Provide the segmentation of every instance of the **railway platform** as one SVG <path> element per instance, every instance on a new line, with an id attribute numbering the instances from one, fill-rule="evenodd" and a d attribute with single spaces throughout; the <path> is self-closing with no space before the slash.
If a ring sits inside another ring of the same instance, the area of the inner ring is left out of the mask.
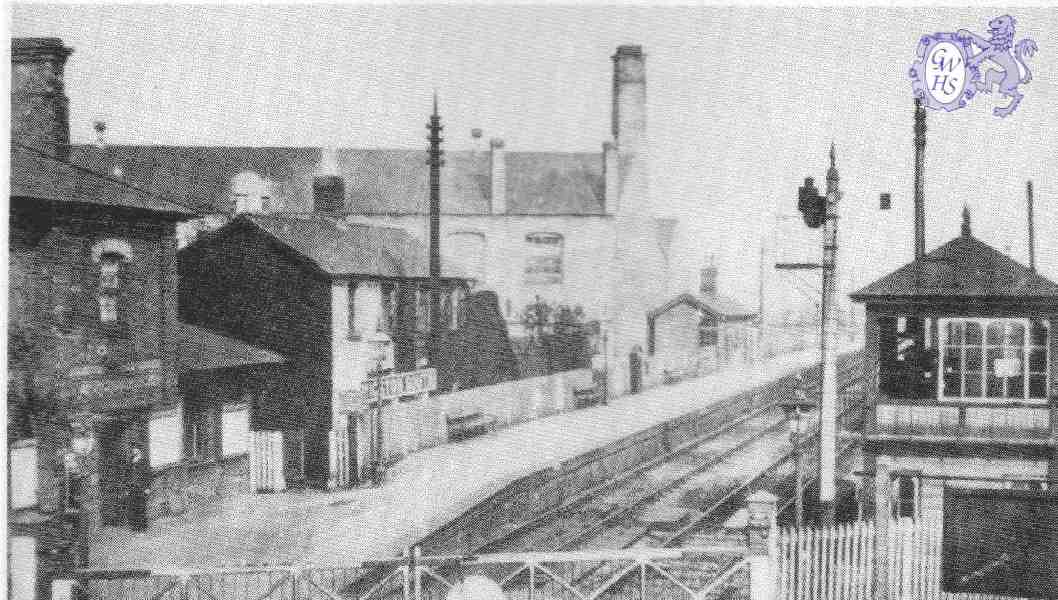
<path id="1" fill-rule="evenodd" d="M 91 550 L 91 567 L 109 569 L 280 565 L 313 565 L 351 563 L 394 556 L 520 478 L 690 412 L 701 410 L 726 398 L 813 364 L 819 355 L 808 351 L 759 364 L 737 367 L 692 380 L 614 399 L 605 405 L 555 415 L 459 443 L 443 445 L 413 454 L 390 468 L 383 486 L 327 492 L 309 490 L 272 495 L 239 495 L 178 516 L 160 519 L 143 532 L 106 528 Z"/>

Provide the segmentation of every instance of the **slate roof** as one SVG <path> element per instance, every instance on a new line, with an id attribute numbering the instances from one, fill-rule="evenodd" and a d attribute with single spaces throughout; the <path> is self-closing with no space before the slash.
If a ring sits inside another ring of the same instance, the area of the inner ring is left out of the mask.
<path id="1" fill-rule="evenodd" d="M 275 182 L 272 210 L 303 212 L 312 210 L 312 180 L 320 162 L 321 148 L 220 147 L 180 146 L 74 145 L 71 149 L 71 161 L 107 172 L 120 165 L 127 182 L 163 191 L 206 212 L 229 213 L 234 209 L 229 194 L 231 178 L 242 171 L 253 171 Z M 604 188 L 601 153 L 505 152 L 508 214 L 604 214 Z M 426 150 L 374 149 L 337 149 L 336 156 L 338 171 L 345 181 L 347 210 L 353 214 L 426 214 L 428 207 L 428 168 Z M 445 151 L 441 184 L 442 212 L 450 214 L 489 214 L 491 205 L 490 152 Z"/>
<path id="2" fill-rule="evenodd" d="M 656 318 L 680 304 L 686 304 L 698 310 L 728 321 L 748 320 L 757 317 L 757 312 L 749 310 L 730 298 L 719 295 L 708 298 L 699 297 L 688 293 L 683 293 L 670 300 L 660 307 L 651 312 L 651 317 Z"/>
<path id="3" fill-rule="evenodd" d="M 325 215 L 307 213 L 305 214 L 241 215 L 226 226 L 196 241 L 190 248 L 217 238 L 236 227 L 252 226 L 289 248 L 327 274 L 332 276 L 365 275 L 384 277 L 424 278 L 428 276 L 428 262 L 426 250 L 419 241 L 403 229 L 346 223 Z"/>
<path id="4" fill-rule="evenodd" d="M 175 219 L 193 218 L 197 214 L 179 201 L 158 193 L 150 186 L 134 186 L 107 176 L 86 167 L 64 161 L 36 150 L 13 143 L 11 149 L 10 178 L 10 196 L 36 199 L 55 202 L 76 203 L 147 210 Z"/>
<path id="5" fill-rule="evenodd" d="M 940 298 L 1019 299 L 1058 299 L 1058 285 L 1019 263 L 968 233 L 964 233 L 918 259 L 875 281 L 850 295 L 853 300 L 864 301 L 887 299 Z"/>
<path id="6" fill-rule="evenodd" d="M 193 371 L 238 367 L 252 365 L 284 362 L 286 358 L 276 353 L 250 345 L 212 330 L 181 322 L 177 324 L 176 330 L 178 345 L 177 368 L 182 373 Z"/>

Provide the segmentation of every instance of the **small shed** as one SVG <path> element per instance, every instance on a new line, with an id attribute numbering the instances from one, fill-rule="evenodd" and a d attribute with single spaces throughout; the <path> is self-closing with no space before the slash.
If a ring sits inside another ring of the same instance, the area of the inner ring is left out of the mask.
<path id="1" fill-rule="evenodd" d="M 648 314 L 648 352 L 651 362 L 650 373 L 665 380 L 697 375 L 714 369 L 723 364 L 751 359 L 755 354 L 759 331 L 756 322 L 758 314 L 743 307 L 733 300 L 719 296 L 704 298 L 685 293 L 675 297 Z"/>

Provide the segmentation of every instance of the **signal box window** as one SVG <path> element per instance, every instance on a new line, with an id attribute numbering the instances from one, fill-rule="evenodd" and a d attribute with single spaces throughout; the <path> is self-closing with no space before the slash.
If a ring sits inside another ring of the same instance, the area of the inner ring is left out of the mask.
<path id="1" fill-rule="evenodd" d="M 1048 358 L 1049 321 L 1040 319 L 950 319 L 942 322 L 943 353 L 941 358 L 944 376 L 943 397 L 977 399 L 1045 399 L 1048 383 Z"/>
<path id="2" fill-rule="evenodd" d="M 937 386 L 936 367 L 936 349 L 933 319 L 914 316 L 890 317 L 879 318 L 879 390 L 891 397 L 907 399 L 927 399 L 936 397 Z"/>

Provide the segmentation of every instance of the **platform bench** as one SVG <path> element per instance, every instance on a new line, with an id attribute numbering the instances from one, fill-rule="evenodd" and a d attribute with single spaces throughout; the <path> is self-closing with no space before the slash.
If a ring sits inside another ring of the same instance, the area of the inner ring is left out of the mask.
<path id="1" fill-rule="evenodd" d="M 596 384 L 591 386 L 573 389 L 573 394 L 575 402 L 575 408 L 584 408 L 601 403 L 605 403 L 605 390 L 604 386 Z"/>
<path id="2" fill-rule="evenodd" d="M 495 430 L 496 417 L 479 411 L 472 411 L 446 415 L 446 421 L 449 441 L 458 441 L 467 439 L 490 432 Z"/>

